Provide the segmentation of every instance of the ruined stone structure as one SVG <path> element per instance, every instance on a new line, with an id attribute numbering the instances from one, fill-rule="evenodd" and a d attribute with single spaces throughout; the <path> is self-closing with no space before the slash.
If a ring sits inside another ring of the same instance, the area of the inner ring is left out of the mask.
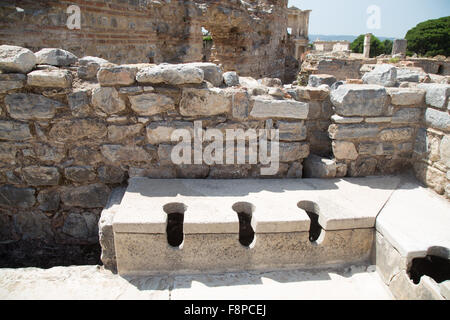
<path id="1" fill-rule="evenodd" d="M 365 35 L 364 42 L 364 46 L 363 55 L 366 59 L 370 58 L 371 40 L 372 35 L 373 34 L 369 33 Z"/>
<path id="2" fill-rule="evenodd" d="M 433 253 L 442 256 L 446 251 L 429 252 L 429 248 L 448 248 L 448 234 L 443 223 L 439 228 L 439 241 L 410 248 L 392 236 L 392 219 L 406 211 L 385 205 L 401 182 L 399 177 L 371 177 L 356 183 L 341 178 L 399 174 L 411 169 L 419 180 L 445 198 L 450 198 L 449 109 L 450 85 L 445 83 L 418 83 L 420 77 L 406 77 L 404 69 L 380 63 L 366 72 L 360 84 L 341 83 L 332 75 L 311 75 L 307 86 L 283 85 L 280 79 L 241 77 L 213 63 L 157 64 L 148 63 L 117 65 L 96 57 L 78 57 L 62 49 L 44 49 L 34 53 L 26 48 L 3 45 L 0 49 L 0 253 L 3 263 L 30 263 L 64 256 L 63 264 L 73 263 L 85 250 L 94 256 L 92 248 L 101 245 L 101 259 L 106 268 L 124 275 L 235 270 L 315 266 L 366 261 L 375 253 L 384 280 L 400 298 L 411 284 L 407 274 L 413 259 Z M 244 163 L 208 159 L 192 164 L 175 164 L 171 156 L 181 141 L 172 138 L 177 129 L 183 129 L 192 136 L 181 145 L 191 160 L 196 158 L 194 146 L 208 147 L 213 139 L 205 130 L 214 129 L 228 137 L 228 130 L 258 129 L 258 139 L 246 138 L 231 146 L 225 143 L 223 157 L 243 155 Z M 279 129 L 279 141 L 271 141 L 279 150 L 279 166 L 275 175 L 263 175 L 261 169 L 269 166 L 260 156 L 254 164 L 249 164 L 251 141 L 261 153 L 267 141 L 259 139 L 272 129 Z M 443 298 L 438 285 L 433 284 L 424 291 L 434 297 Z M 417 211 L 423 210 L 423 199 L 418 197 Z M 394 266 L 388 263 L 387 255 L 395 257 Z M 382 209 L 392 213 L 376 218 Z M 234 179 L 252 179 L 241 184 Z M 405 203 L 399 192 L 399 203 Z M 393 275 L 397 267 L 402 273 Z M 304 181 L 300 178 L 317 178 Z"/>
<path id="3" fill-rule="evenodd" d="M 288 26 L 291 30 L 290 38 L 294 43 L 295 47 L 295 51 L 294 56 L 298 61 L 302 61 L 301 57 L 306 51 L 308 46 L 309 40 L 309 18 L 311 10 L 301 10 L 295 7 L 290 7 L 288 10 Z"/>
<path id="4" fill-rule="evenodd" d="M 208 30 L 212 36 L 214 44 L 211 49 L 210 61 L 222 65 L 225 71 L 238 71 L 243 76 L 284 78 L 286 57 L 293 56 L 298 60 L 308 44 L 309 11 L 302 11 L 295 8 L 287 9 L 287 0 L 213 1 L 166 1 L 124 1 L 120 0 L 102 1 L 91 0 L 87 1 L 42 1 L 16 0 L 7 2 L 0 7 L 0 43 L 27 47 L 36 51 L 42 48 L 54 47 L 68 50 L 79 56 L 97 56 L 115 63 L 160 63 L 201 62 L 203 57 L 202 27 Z M 78 5 L 81 11 L 81 29 L 67 29 L 66 23 L 69 16 L 66 11 L 69 5 Z M 291 38 L 286 37 L 288 24 L 294 32 Z"/>
<path id="5" fill-rule="evenodd" d="M 317 40 L 315 41 L 314 42 L 314 49 L 315 51 L 324 52 L 336 52 L 349 51 L 350 49 L 350 42 L 348 41 L 323 41 Z"/>

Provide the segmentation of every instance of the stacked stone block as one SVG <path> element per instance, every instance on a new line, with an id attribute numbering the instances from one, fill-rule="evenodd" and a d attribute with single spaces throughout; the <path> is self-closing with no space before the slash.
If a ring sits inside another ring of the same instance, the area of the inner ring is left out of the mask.
<path id="1" fill-rule="evenodd" d="M 187 129 L 193 131 L 194 121 L 202 121 L 203 129 L 214 128 L 224 132 L 228 129 L 280 129 L 280 169 L 274 177 L 302 178 L 302 162 L 309 154 L 306 124 L 309 112 L 308 98 L 298 102 L 292 98 L 276 79 L 266 79 L 269 87 L 252 79 L 257 85 L 257 89 L 250 84 L 229 87 L 224 83 L 221 67 L 208 63 L 202 64 L 158 65 L 148 64 L 116 65 L 90 57 L 74 61 L 72 54 L 59 54 L 62 60 L 38 64 L 33 53 L 22 48 L 14 47 L 6 64 L 0 59 L 0 68 L 6 73 L 0 74 L 0 235 L 1 243 L 18 243 L 22 240 L 41 240 L 54 245 L 81 245 L 98 243 L 98 219 L 112 189 L 124 184 L 128 177 L 139 176 L 154 178 L 260 178 L 263 164 L 198 164 L 174 165 L 170 159 L 171 150 L 177 142 L 171 141 L 171 133 L 176 129 Z M 28 54 L 31 66 L 28 70 L 18 73 Z M 85 76 L 94 70 L 98 71 L 95 78 Z M 204 147 L 211 142 L 205 140 Z"/>
<path id="2" fill-rule="evenodd" d="M 420 89 L 386 88 L 375 85 L 343 85 L 331 92 L 331 101 L 334 106 L 335 113 L 332 117 L 333 124 L 329 128 L 329 136 L 333 141 L 332 146 L 334 156 L 337 162 L 347 166 L 347 176 L 368 176 L 376 174 L 391 174 L 396 173 L 410 166 L 416 133 L 422 119 L 425 92 Z"/>
<path id="3" fill-rule="evenodd" d="M 442 84 L 419 84 L 419 88 L 426 90 L 426 108 L 424 116 L 424 121 L 419 130 L 416 138 L 414 152 L 414 168 L 417 178 L 440 194 L 444 194 L 450 199 L 450 107 L 449 103 L 450 85 Z"/>

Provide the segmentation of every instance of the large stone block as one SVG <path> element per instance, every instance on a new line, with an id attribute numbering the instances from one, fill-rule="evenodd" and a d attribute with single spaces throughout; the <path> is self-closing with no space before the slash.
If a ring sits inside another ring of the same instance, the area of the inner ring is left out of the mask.
<path id="1" fill-rule="evenodd" d="M 378 125 L 372 124 L 351 124 L 347 125 L 343 124 L 331 124 L 328 131 L 331 139 L 341 140 L 350 139 L 376 138 L 379 132 L 379 128 Z"/>
<path id="2" fill-rule="evenodd" d="M 297 99 L 312 100 L 324 100 L 330 96 L 330 90 L 328 90 L 323 88 L 319 88 L 307 86 L 308 87 L 294 87 L 293 92 L 294 92 L 293 97 L 293 98 Z"/>
<path id="3" fill-rule="evenodd" d="M 268 119 L 272 118 L 291 119 L 307 119 L 309 112 L 309 104 L 292 100 L 270 100 L 258 97 L 254 99 L 254 104 L 250 116 L 255 119 Z"/>
<path id="4" fill-rule="evenodd" d="M 310 87 L 319 87 L 319 86 L 324 84 L 329 86 L 331 87 L 337 80 L 334 76 L 325 74 L 313 74 L 309 76 L 308 85 Z"/>
<path id="5" fill-rule="evenodd" d="M 102 155 L 110 161 L 116 164 L 120 162 L 144 162 L 151 163 L 152 157 L 144 148 L 136 146 L 130 145 L 125 146 L 121 145 L 103 145 L 101 148 Z"/>
<path id="6" fill-rule="evenodd" d="M 290 162 L 295 161 L 306 158 L 308 157 L 310 153 L 309 144 L 305 143 L 288 143 L 280 142 L 279 145 L 280 162 Z"/>
<path id="7" fill-rule="evenodd" d="M 230 89 L 226 91 L 228 96 L 231 98 L 232 117 L 237 120 L 244 121 L 248 119 L 249 113 L 250 103 L 250 99 L 249 95 L 246 90 L 240 89 L 234 90 Z"/>
<path id="8" fill-rule="evenodd" d="M 93 181 L 96 177 L 96 175 L 92 167 L 90 166 L 71 166 L 73 167 L 68 167 L 64 169 L 64 174 L 67 179 L 71 181 L 81 183 Z"/>
<path id="9" fill-rule="evenodd" d="M 335 161 L 314 155 L 308 155 L 310 156 L 303 161 L 304 171 L 304 178 L 334 178 L 336 175 L 336 165 Z"/>
<path id="10" fill-rule="evenodd" d="M 41 239 L 49 241 L 53 241 L 53 233 L 51 224 L 51 220 L 43 213 L 38 211 L 30 211 L 26 210 L 21 212 L 14 216 L 14 222 L 17 232 L 22 235 L 21 240 L 34 240 Z"/>
<path id="11" fill-rule="evenodd" d="M 57 169 L 58 168 L 54 167 L 34 166 L 30 166 L 22 169 L 22 173 L 24 178 L 28 185 L 35 186 L 47 186 L 58 185 L 60 180 L 60 174 Z"/>
<path id="12" fill-rule="evenodd" d="M 95 140 L 103 139 L 107 135 L 107 130 L 106 125 L 102 122 L 92 119 L 78 119 L 76 120 L 64 120 L 56 122 L 52 127 L 49 132 L 49 137 L 52 139 L 63 142 L 72 141 L 78 141 L 82 139 L 87 138 Z"/>
<path id="13" fill-rule="evenodd" d="M 49 212 L 58 210 L 60 202 L 60 193 L 56 190 L 42 190 L 38 195 L 37 199 L 39 203 L 39 209 L 46 212 Z"/>
<path id="14" fill-rule="evenodd" d="M 0 120 L 0 139 L 15 141 L 21 141 L 31 139 L 32 137 L 28 124 L 19 122 L 11 121 Z"/>
<path id="15" fill-rule="evenodd" d="M 103 87 L 99 88 L 95 88 L 92 92 L 92 105 L 97 108 L 109 115 L 117 113 L 125 110 L 126 106 L 124 100 L 120 98 L 118 93 L 116 89 L 111 87 Z"/>
<path id="16" fill-rule="evenodd" d="M 64 105 L 58 101 L 47 98 L 41 95 L 34 94 L 20 93 L 15 93 L 5 96 L 5 104 L 8 111 L 11 117 L 15 119 L 22 120 L 47 120 L 52 119 L 55 115 L 58 108 L 64 107 Z"/>
<path id="17" fill-rule="evenodd" d="M 101 182 L 105 183 L 116 184 L 121 183 L 124 181 L 125 177 L 125 172 L 120 167 L 114 166 L 102 166 L 97 169 L 98 178 L 99 178 Z"/>
<path id="18" fill-rule="evenodd" d="M 102 184 L 93 184 L 77 187 L 65 187 L 62 189 L 61 198 L 62 202 L 67 206 L 71 207 L 94 208 L 103 208 L 106 204 L 110 191 L 108 187 Z"/>
<path id="19" fill-rule="evenodd" d="M 401 83 L 402 82 L 411 82 L 418 83 L 420 79 L 426 75 L 422 68 L 397 68 L 397 81 Z"/>
<path id="20" fill-rule="evenodd" d="M 450 169 L 450 135 L 445 135 L 441 141 L 440 146 L 440 161 L 443 163 Z"/>
<path id="21" fill-rule="evenodd" d="M 37 64 L 43 64 L 57 66 L 68 66 L 73 64 L 78 61 L 78 58 L 72 53 L 62 49 L 54 48 L 45 48 L 35 53 L 37 61 Z"/>
<path id="22" fill-rule="evenodd" d="M 307 133 L 307 129 L 303 121 L 299 122 L 294 122 L 278 121 L 277 125 L 279 130 L 279 139 L 282 141 L 302 141 L 306 139 Z"/>
<path id="23" fill-rule="evenodd" d="M 37 70 L 30 72 L 27 76 L 27 84 L 30 86 L 49 88 L 68 88 L 72 87 L 72 76 L 70 72 L 66 70 L 52 69 L 45 69 L 43 70 Z"/>
<path id="24" fill-rule="evenodd" d="M 110 63 L 106 60 L 101 58 L 95 57 L 87 56 L 80 59 L 79 60 L 80 67 L 78 67 L 77 73 L 79 78 L 86 80 L 90 80 L 96 78 L 99 69 L 103 66 Z"/>
<path id="25" fill-rule="evenodd" d="M 206 62 L 200 63 L 195 62 L 197 63 L 190 63 L 187 65 L 201 69 L 204 73 L 204 80 L 208 81 L 209 82 L 216 87 L 220 87 L 223 83 L 224 78 L 222 70 L 219 66 L 213 63 Z"/>
<path id="26" fill-rule="evenodd" d="M 9 185 L 0 186 L 0 206 L 8 207 L 13 208 L 29 208 L 33 207 L 36 201 L 35 194 L 35 190 L 31 188 L 19 188 Z"/>
<path id="27" fill-rule="evenodd" d="M 23 88 L 25 84 L 26 80 L 26 76 L 22 74 L 0 74 L 0 94 L 2 93 L 6 93 L 10 91 Z"/>
<path id="28" fill-rule="evenodd" d="M 115 66 L 109 67 L 105 66 L 100 68 L 97 74 L 97 79 L 101 86 L 125 86 L 132 85 L 135 81 L 135 79 L 138 69 L 137 67 L 128 66 Z"/>
<path id="29" fill-rule="evenodd" d="M 353 177 L 364 177 L 371 176 L 375 174 L 377 164 L 377 160 L 373 158 L 371 158 L 359 157 L 357 160 L 352 162 L 348 168 L 348 176 Z"/>
<path id="30" fill-rule="evenodd" d="M 333 141 L 332 145 L 333 151 L 333 153 L 336 159 L 341 160 L 356 160 L 358 157 L 358 153 L 354 144 L 354 143 L 346 141 Z"/>
<path id="31" fill-rule="evenodd" d="M 392 123 L 396 124 L 399 123 L 419 123 L 421 119 L 422 113 L 422 109 L 418 108 L 403 108 L 398 110 L 397 110 L 392 117 Z"/>
<path id="32" fill-rule="evenodd" d="M 448 98 L 450 95 L 450 85 L 446 84 L 430 84 L 424 83 L 417 86 L 426 91 L 426 103 L 431 106 L 441 109 L 447 109 L 448 103 Z"/>
<path id="33" fill-rule="evenodd" d="M 223 75 L 223 80 L 226 86 L 231 87 L 240 85 L 239 84 L 239 77 L 237 73 L 235 72 L 225 72 Z"/>
<path id="34" fill-rule="evenodd" d="M 180 113 L 184 116 L 212 116 L 222 114 L 228 114 L 231 110 L 231 99 L 225 90 L 214 88 L 210 89 L 183 89 L 182 98 L 180 102 Z"/>
<path id="35" fill-rule="evenodd" d="M 341 85 L 338 89 L 331 92 L 331 101 L 336 108 L 336 113 L 342 116 L 379 116 L 383 114 L 384 107 L 387 101 L 387 96 L 386 89 L 382 87 L 373 85 Z"/>
<path id="36" fill-rule="evenodd" d="M 33 52 L 28 49 L 16 46 L 6 45 L 0 45 L 0 70 L 7 72 L 11 72 L 26 73 L 30 72 L 35 66 L 37 62 L 36 56 Z"/>
<path id="37" fill-rule="evenodd" d="M 409 88 L 386 88 L 387 92 L 391 99 L 391 103 L 394 105 L 405 106 L 409 106 L 421 104 L 424 100 L 425 95 L 425 91 L 421 89 Z"/>
<path id="38" fill-rule="evenodd" d="M 159 94 L 153 93 L 148 93 L 134 96 L 130 96 L 129 99 L 131 104 L 131 108 L 139 115 L 146 116 L 150 116 L 174 110 L 175 108 L 175 104 L 173 99 L 167 96 Z"/>
<path id="39" fill-rule="evenodd" d="M 90 98 L 88 94 L 88 91 L 76 91 L 78 92 L 73 92 L 67 95 L 68 103 L 71 110 L 73 116 L 78 117 L 83 117 L 88 115 L 90 110 Z"/>
<path id="40" fill-rule="evenodd" d="M 8 160 L 14 162 L 16 156 L 17 150 L 17 148 L 13 145 L 14 144 L 1 142 L 0 145 L 0 159 L 3 160 Z"/>
<path id="41" fill-rule="evenodd" d="M 450 131 L 450 115 L 445 111 L 441 111 L 431 108 L 427 108 L 425 112 L 425 121 L 427 125 L 428 126 L 435 129 L 439 129 L 445 131 Z"/>
<path id="42" fill-rule="evenodd" d="M 382 141 L 403 141 L 412 139 L 414 134 L 414 129 L 412 128 L 408 128 L 404 127 L 406 128 L 399 128 L 385 129 L 380 132 L 379 137 Z"/>
<path id="43" fill-rule="evenodd" d="M 376 66 L 373 70 L 365 74 L 362 79 L 365 84 L 380 85 L 386 87 L 392 87 L 396 85 L 397 79 L 397 68 L 391 65 L 386 64 L 382 64 Z"/>
<path id="44" fill-rule="evenodd" d="M 123 139 L 129 138 L 138 137 L 143 127 L 143 124 L 135 124 L 131 125 L 112 125 L 108 126 L 108 139 L 113 142 L 118 141 L 125 140 Z"/>
<path id="45" fill-rule="evenodd" d="M 157 145 L 161 143 L 171 143 L 171 136 L 174 131 L 178 129 L 184 129 L 189 130 L 193 137 L 193 124 L 190 122 L 186 122 L 176 121 L 171 123 L 161 122 L 152 122 L 146 129 L 148 142 L 152 144 Z"/>
<path id="46" fill-rule="evenodd" d="M 164 83 L 174 85 L 189 84 L 202 83 L 204 79 L 204 74 L 203 70 L 190 64 L 179 64 L 175 65 L 171 64 L 161 64 L 161 65 L 143 68 L 137 73 L 136 80 L 140 83 L 146 83 L 155 84 Z"/>

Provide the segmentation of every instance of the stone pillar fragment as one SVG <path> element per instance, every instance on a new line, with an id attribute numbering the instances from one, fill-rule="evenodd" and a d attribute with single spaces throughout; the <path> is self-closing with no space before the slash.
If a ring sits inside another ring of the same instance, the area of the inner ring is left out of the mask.
<path id="1" fill-rule="evenodd" d="M 370 54 L 371 40 L 372 35 L 373 34 L 369 33 L 365 35 L 364 44 L 364 53 L 363 51 L 364 58 L 370 58 Z"/>
<path id="2" fill-rule="evenodd" d="M 395 55 L 400 54 L 403 56 L 407 55 L 406 54 L 407 46 L 407 40 L 405 39 L 396 39 L 393 44 L 392 55 Z"/>

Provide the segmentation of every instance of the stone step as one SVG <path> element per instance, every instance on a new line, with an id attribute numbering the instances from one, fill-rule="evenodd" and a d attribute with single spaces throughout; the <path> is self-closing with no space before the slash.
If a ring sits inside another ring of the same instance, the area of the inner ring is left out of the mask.
<path id="1" fill-rule="evenodd" d="M 116 207 L 113 222 L 114 239 L 118 270 L 121 275 L 137 275 L 194 273 L 293 268 L 357 262 L 368 259 L 374 239 L 375 218 L 401 179 L 393 177 L 370 177 L 372 178 L 320 180 L 313 179 L 293 180 L 238 180 L 165 180 L 141 178 L 131 178 L 120 205 Z"/>

